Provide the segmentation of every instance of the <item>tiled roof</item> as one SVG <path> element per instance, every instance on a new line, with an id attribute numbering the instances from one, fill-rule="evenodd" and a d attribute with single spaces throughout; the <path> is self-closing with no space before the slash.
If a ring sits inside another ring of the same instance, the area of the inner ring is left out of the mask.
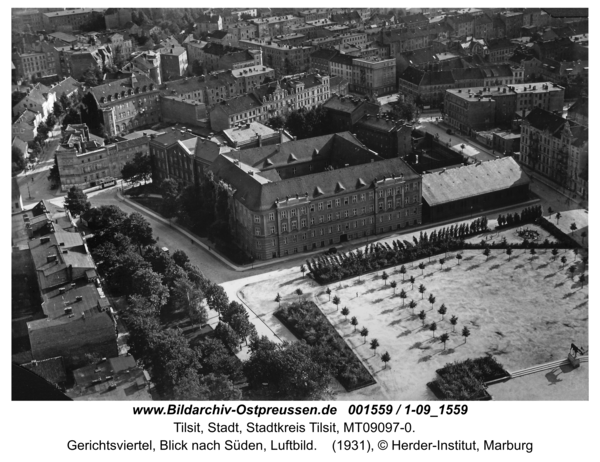
<path id="1" fill-rule="evenodd" d="M 353 62 L 353 60 L 357 57 L 339 53 L 331 59 L 332 64 L 333 63 L 340 64 L 347 66 L 352 66 Z"/>
<path id="2" fill-rule="evenodd" d="M 362 192 L 367 191 L 375 180 L 386 178 L 397 177 L 403 175 L 405 179 L 415 179 L 419 176 L 401 159 L 397 158 L 375 161 L 277 181 L 262 183 L 253 175 L 243 172 L 240 167 L 221 157 L 214 164 L 216 174 L 232 185 L 235 190 L 234 197 L 251 210 L 262 211 L 274 209 L 276 200 L 286 201 L 286 196 L 293 200 L 297 197 L 303 198 L 307 193 L 309 199 L 325 199 L 339 193 L 339 184 L 343 185 L 345 192 Z"/>
<path id="3" fill-rule="evenodd" d="M 62 356 L 38 361 L 34 361 L 27 363 L 21 365 L 31 371 L 53 384 L 60 384 L 67 381 L 67 376 Z"/>
<path id="4" fill-rule="evenodd" d="M 342 112 L 352 113 L 353 112 L 365 102 L 361 99 L 355 103 L 352 99 L 348 97 L 346 98 L 334 95 L 322 104 L 324 108 Z"/>
<path id="5" fill-rule="evenodd" d="M 181 140 L 183 141 L 197 136 L 190 132 L 177 129 L 170 128 L 161 133 L 151 140 L 151 144 L 157 144 L 163 146 L 170 146 Z"/>
<path id="6" fill-rule="evenodd" d="M 230 115 L 262 107 L 262 104 L 257 98 L 254 94 L 247 94 L 223 101 L 215 106 L 215 109 L 221 109 L 225 114 Z"/>
<path id="7" fill-rule="evenodd" d="M 127 98 L 129 89 L 134 90 L 133 94 L 136 95 L 135 90 L 143 91 L 143 87 L 145 86 L 147 91 L 151 91 L 150 88 L 151 85 L 155 91 L 158 88 L 150 78 L 142 74 L 136 76 L 136 83 L 132 85 L 132 78 L 126 78 L 93 87 L 88 90 L 94 95 L 100 106 L 107 104 L 112 104 L 115 100 L 111 102 L 100 103 L 102 97 L 108 98 L 109 94 L 112 98 L 117 93 L 120 97 L 124 91 Z"/>
<path id="8" fill-rule="evenodd" d="M 429 47 L 425 48 L 402 53 L 402 56 L 408 61 L 411 66 L 417 66 L 428 63 L 438 61 L 437 57 L 433 50 L 433 47 Z"/>
<path id="9" fill-rule="evenodd" d="M 574 145 L 580 145 L 588 140 L 588 128 L 573 121 L 562 118 L 561 116 L 550 112 L 540 108 L 534 108 L 527 116 L 525 120 L 535 128 L 541 131 L 547 131 L 553 136 L 560 139 L 564 126 L 568 124 L 572 134 L 574 137 Z"/>
<path id="10" fill-rule="evenodd" d="M 458 81 L 459 80 L 463 80 L 482 79 L 484 78 L 484 74 L 480 68 L 475 68 L 457 69 L 459 68 L 451 70 L 453 78 Z"/>
<path id="11" fill-rule="evenodd" d="M 198 140 L 195 146 L 194 155 L 197 158 L 207 163 L 212 164 L 216 160 L 219 155 L 220 151 L 219 146 L 215 143 L 211 141 L 198 138 Z"/>
<path id="12" fill-rule="evenodd" d="M 422 175 L 422 193 L 424 201 L 430 206 L 434 206 L 507 189 L 513 187 L 529 184 L 530 180 L 513 158 L 507 157 L 500 159 L 488 161 L 426 174 Z"/>
<path id="13" fill-rule="evenodd" d="M 515 49 L 516 45 L 506 38 L 502 38 L 500 39 L 496 39 L 488 40 L 488 48 L 490 51 L 503 49 L 510 48 Z"/>
<path id="14" fill-rule="evenodd" d="M 52 86 L 52 91 L 56 92 L 57 99 L 64 93 L 69 94 L 78 89 L 82 85 L 71 77 L 66 77 L 65 79 L 58 83 L 53 87 Z"/>
<path id="15" fill-rule="evenodd" d="M 492 66 L 481 68 L 482 73 L 484 73 L 486 78 L 497 77 L 511 77 L 513 74 L 510 65 L 500 65 L 496 66 Z"/>
<path id="16" fill-rule="evenodd" d="M 229 32 L 226 30 L 218 30 L 210 33 L 207 35 L 211 38 L 217 39 L 221 39 L 225 38 L 228 34 Z"/>

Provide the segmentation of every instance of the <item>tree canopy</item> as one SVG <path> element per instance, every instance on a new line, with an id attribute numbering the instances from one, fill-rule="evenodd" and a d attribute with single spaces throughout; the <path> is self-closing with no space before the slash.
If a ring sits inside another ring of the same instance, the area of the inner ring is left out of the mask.
<path id="1" fill-rule="evenodd" d="M 69 190 L 66 198 L 64 203 L 64 207 L 74 216 L 78 216 L 82 214 L 91 208 L 91 204 L 88 199 L 87 196 L 83 190 L 74 186 Z"/>

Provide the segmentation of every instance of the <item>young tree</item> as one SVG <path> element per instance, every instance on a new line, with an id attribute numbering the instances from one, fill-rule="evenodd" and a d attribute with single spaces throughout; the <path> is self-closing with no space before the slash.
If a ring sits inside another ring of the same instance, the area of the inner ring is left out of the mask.
<path id="1" fill-rule="evenodd" d="M 360 331 L 360 335 L 364 338 L 363 343 L 363 344 L 366 343 L 366 337 L 367 337 L 369 332 L 367 328 L 366 327 L 362 327 L 364 328 Z"/>
<path id="2" fill-rule="evenodd" d="M 441 269 L 443 269 L 443 266 L 445 262 L 445 260 L 446 259 L 443 258 L 439 259 L 439 262 L 441 266 Z"/>
<path id="3" fill-rule="evenodd" d="M 551 252 L 553 257 L 553 261 L 555 261 L 559 252 L 555 247 Z"/>
<path id="4" fill-rule="evenodd" d="M 566 256 L 563 255 L 560 260 L 562 264 L 562 266 L 560 267 L 564 268 L 564 267 L 567 262 L 567 260 Z"/>
<path id="5" fill-rule="evenodd" d="M 347 321 L 347 317 L 350 313 L 350 310 L 346 307 L 344 307 L 341 311 L 341 313 L 345 318 Z"/>
<path id="6" fill-rule="evenodd" d="M 328 287 L 326 290 L 326 292 L 329 297 L 329 301 L 331 301 L 331 294 L 332 292 L 330 288 Z"/>
<path id="7" fill-rule="evenodd" d="M 509 259 L 508 261 L 510 262 L 512 253 L 513 253 L 512 248 L 510 248 L 510 247 L 506 249 L 506 254 L 508 255 Z"/>
<path id="8" fill-rule="evenodd" d="M 432 305 L 432 309 L 433 311 L 433 306 L 436 300 L 435 296 L 432 294 L 431 293 L 428 299 L 428 300 Z"/>
<path id="9" fill-rule="evenodd" d="M 463 257 L 462 258 L 462 253 L 461 255 L 460 253 L 456 255 L 457 263 L 457 265 L 460 265 L 460 261 Z"/>
<path id="10" fill-rule="evenodd" d="M 486 247 L 483 253 L 486 257 L 486 261 L 487 261 L 491 252 L 490 248 Z"/>
<path id="11" fill-rule="evenodd" d="M 410 309 L 411 307 L 412 313 L 413 315 L 414 313 L 414 309 L 417 305 L 417 303 L 413 300 L 411 300 L 409 304 Z"/>
<path id="12" fill-rule="evenodd" d="M 409 278 L 409 282 L 411 283 L 411 290 L 413 290 L 414 289 L 415 277 L 411 275 L 410 280 Z"/>
<path id="13" fill-rule="evenodd" d="M 574 274 L 576 270 L 576 266 L 575 265 L 571 265 L 573 266 L 570 266 L 569 271 L 571 273 L 571 277 L 572 279 L 574 278 Z"/>
<path id="14" fill-rule="evenodd" d="M 278 304 L 280 309 L 280 307 L 281 297 L 279 293 L 277 293 L 277 295 L 275 299 L 275 300 Z"/>
<path id="15" fill-rule="evenodd" d="M 295 292 L 298 296 L 299 301 L 300 303 L 300 298 L 303 294 L 303 292 L 299 287 Z"/>
<path id="16" fill-rule="evenodd" d="M 429 327 L 429 331 L 430 329 L 432 332 L 432 337 L 435 337 L 435 331 L 437 330 L 437 326 L 436 322 L 432 322 Z"/>
<path id="17" fill-rule="evenodd" d="M 13 174 L 21 171 L 25 168 L 26 164 L 25 157 L 24 159 L 24 154 L 21 149 L 16 146 L 12 146 L 11 152 L 12 158 L 12 170 Z"/>
<path id="18" fill-rule="evenodd" d="M 374 352 L 373 356 L 377 355 L 376 354 L 376 351 L 377 349 L 380 345 L 377 339 L 372 339 L 370 343 L 370 347 Z"/>
<path id="19" fill-rule="evenodd" d="M 466 326 L 464 326 L 462 330 L 462 335 L 465 339 L 464 343 L 468 342 L 467 341 L 468 336 L 470 336 L 470 331 L 468 327 Z"/>
<path id="20" fill-rule="evenodd" d="M 562 216 L 560 212 L 558 212 L 557 211 L 556 216 L 557 226 L 561 217 L 562 219 Z"/>
<path id="21" fill-rule="evenodd" d="M 402 298 L 402 306 L 404 306 L 405 299 L 407 298 L 407 294 L 405 290 L 403 288 L 400 293 L 400 297 Z"/>
<path id="22" fill-rule="evenodd" d="M 573 234 L 578 228 L 576 224 L 576 223 L 573 222 L 570 226 L 570 230 L 571 230 Z"/>
<path id="23" fill-rule="evenodd" d="M 338 310 L 339 306 L 340 302 L 341 304 L 341 299 L 337 295 L 333 297 L 333 302 L 336 306 L 336 311 Z"/>
<path id="24" fill-rule="evenodd" d="M 423 270 L 422 271 L 422 276 L 425 268 L 425 266 L 424 262 L 422 262 L 418 265 L 419 269 Z"/>
<path id="25" fill-rule="evenodd" d="M 353 327 L 354 325 L 354 330 L 353 332 L 357 331 L 356 330 L 356 326 L 358 325 L 358 321 L 356 317 L 354 317 L 356 316 L 352 317 L 350 322 Z"/>
<path id="26" fill-rule="evenodd" d="M 453 315 L 450 320 L 450 322 L 453 327 L 453 332 L 455 332 L 455 327 L 457 323 L 458 319 L 458 317 L 454 315 Z"/>
<path id="27" fill-rule="evenodd" d="M 422 321 L 422 325 L 424 326 L 425 320 L 427 315 L 426 314 L 424 310 L 421 310 L 418 315 L 419 319 Z"/>
<path id="28" fill-rule="evenodd" d="M 553 213 L 554 212 L 551 206 L 549 206 L 548 209 L 548 211 L 549 216 L 550 218 Z"/>
<path id="29" fill-rule="evenodd" d="M 529 253 L 530 253 L 531 256 L 530 261 L 532 261 L 536 254 L 536 252 L 535 248 L 531 248 Z"/>
<path id="30" fill-rule="evenodd" d="M 583 231 L 581 234 L 582 241 L 582 245 L 585 245 L 585 238 L 586 238 L 588 234 L 587 231 Z"/>
<path id="31" fill-rule="evenodd" d="M 394 289 L 394 293 L 395 295 L 395 290 L 397 286 L 397 283 L 395 281 L 391 281 L 390 286 Z"/>
<path id="32" fill-rule="evenodd" d="M 386 351 L 381 357 L 382 362 L 384 362 L 384 369 L 388 368 L 387 367 L 387 363 L 391 360 L 391 358 L 388 352 Z"/>
<path id="33" fill-rule="evenodd" d="M 83 190 L 75 186 L 73 186 L 68 193 L 65 201 L 64 206 L 72 215 L 76 217 L 84 213 L 91 208 L 91 204 L 88 200 L 87 196 Z"/>
<path id="34" fill-rule="evenodd" d="M 438 311 L 439 315 L 440 313 L 442 317 L 442 321 L 444 318 L 445 313 L 446 315 L 447 309 L 444 303 L 439 307 Z"/>
<path id="35" fill-rule="evenodd" d="M 585 274 L 581 274 L 579 277 L 579 282 L 581 283 L 581 287 L 583 288 L 586 281 L 586 277 Z"/>
<path id="36" fill-rule="evenodd" d="M 381 278 L 384 280 L 385 285 L 387 285 L 387 280 L 389 277 L 389 275 L 384 271 L 382 274 Z"/>
<path id="37" fill-rule="evenodd" d="M 404 281 L 404 275 L 405 275 L 407 271 L 405 266 L 403 265 L 402 265 L 399 271 L 402 275 L 402 281 Z"/>
<path id="38" fill-rule="evenodd" d="M 418 289 L 418 290 L 422 295 L 422 299 L 424 298 L 424 294 L 426 290 L 426 287 L 422 284 L 421 284 Z"/>
<path id="39" fill-rule="evenodd" d="M 303 263 L 300 268 L 301 273 L 302 271 L 303 279 L 304 277 L 304 273 L 306 272 L 306 268 Z"/>
<path id="40" fill-rule="evenodd" d="M 446 348 L 446 343 L 449 339 L 449 337 L 448 333 L 444 333 L 440 336 L 439 341 L 443 343 L 444 347 L 444 351 Z"/>

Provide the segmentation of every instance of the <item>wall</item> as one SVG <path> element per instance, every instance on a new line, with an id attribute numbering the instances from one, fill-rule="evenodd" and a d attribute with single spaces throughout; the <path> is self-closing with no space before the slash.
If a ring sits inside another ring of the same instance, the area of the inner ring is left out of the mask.
<path id="1" fill-rule="evenodd" d="M 160 109 L 162 116 L 164 122 L 178 123 L 182 123 L 186 125 L 200 126 L 199 120 L 208 118 L 207 117 L 206 105 L 203 103 L 199 103 L 191 101 L 186 101 L 174 98 L 162 97 L 160 101 Z"/>

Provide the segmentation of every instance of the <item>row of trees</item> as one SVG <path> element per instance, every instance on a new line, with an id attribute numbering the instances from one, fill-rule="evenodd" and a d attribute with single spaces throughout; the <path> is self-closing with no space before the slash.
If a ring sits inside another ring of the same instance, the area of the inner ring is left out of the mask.
<path id="1" fill-rule="evenodd" d="M 367 244 L 364 250 L 358 249 L 353 252 L 334 254 L 329 254 L 307 260 L 307 267 L 317 281 L 321 283 L 326 283 L 352 277 L 387 267 L 433 255 L 439 253 L 464 248 L 464 237 L 487 230 L 487 219 L 483 217 L 475 220 L 468 225 L 465 223 L 435 230 L 428 236 L 426 232 L 421 232 L 418 240 L 415 236 L 412 243 L 406 240 L 394 240 L 391 247 L 388 243 L 377 243 Z"/>
<path id="2" fill-rule="evenodd" d="M 536 220 L 543 215 L 543 211 L 541 205 L 536 205 L 538 206 L 527 207 L 521 211 L 520 216 L 518 212 L 516 212 L 513 214 L 509 213 L 505 215 L 500 214 L 497 220 L 498 228 L 506 227 L 534 222 Z"/>

